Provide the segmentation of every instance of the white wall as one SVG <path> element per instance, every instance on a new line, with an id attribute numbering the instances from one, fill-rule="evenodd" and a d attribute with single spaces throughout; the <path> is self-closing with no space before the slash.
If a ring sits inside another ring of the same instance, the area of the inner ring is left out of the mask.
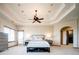
<path id="1" fill-rule="evenodd" d="M 17 28 L 20 30 L 24 30 L 24 40 L 25 40 L 29 37 L 27 36 L 31 36 L 33 34 L 45 34 L 43 35 L 51 34 L 52 37 L 53 31 L 53 26 L 41 26 L 37 25 L 39 26 L 26 26 L 22 27 L 24 26 Z"/>
<path id="2" fill-rule="evenodd" d="M 2 14 L 0 12 L 0 32 L 3 32 L 4 28 L 3 30 L 4 26 L 7 26 L 11 28 L 16 30 L 16 27 L 15 23 L 14 23 Z M 8 43 L 8 47 L 12 46 L 17 44 L 17 41 L 13 42 Z M 16 33 L 18 31 L 14 32 Z M 16 35 L 17 34 L 15 34 L 15 35 Z M 15 38 L 16 40 L 16 37 Z"/>

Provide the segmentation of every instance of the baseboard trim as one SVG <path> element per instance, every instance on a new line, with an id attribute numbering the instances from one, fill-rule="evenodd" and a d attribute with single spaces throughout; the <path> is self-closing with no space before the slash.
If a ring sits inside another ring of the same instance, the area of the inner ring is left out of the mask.
<path id="1" fill-rule="evenodd" d="M 61 45 L 53 45 L 51 46 L 56 46 L 61 47 Z"/>
<path id="2" fill-rule="evenodd" d="M 79 49 L 79 47 L 74 47 L 72 48 Z"/>
<path id="3" fill-rule="evenodd" d="M 19 45 L 14 45 L 12 46 L 7 47 L 9 48 L 14 47 Z"/>

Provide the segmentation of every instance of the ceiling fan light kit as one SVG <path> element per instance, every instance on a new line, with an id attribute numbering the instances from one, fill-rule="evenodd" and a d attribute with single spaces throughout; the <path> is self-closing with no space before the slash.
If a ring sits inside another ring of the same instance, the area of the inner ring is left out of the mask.
<path id="1" fill-rule="evenodd" d="M 40 19 L 41 20 L 44 20 L 44 18 L 41 18 L 37 17 L 37 10 L 35 10 L 35 14 L 33 19 L 31 20 L 35 20 L 31 23 L 39 22 L 37 23 L 41 23 Z"/>

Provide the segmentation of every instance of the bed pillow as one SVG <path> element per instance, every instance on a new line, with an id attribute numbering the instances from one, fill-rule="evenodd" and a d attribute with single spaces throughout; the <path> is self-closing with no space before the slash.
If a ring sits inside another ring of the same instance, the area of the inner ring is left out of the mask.
<path id="1" fill-rule="evenodd" d="M 32 40 L 43 40 L 44 38 L 44 36 L 32 36 Z"/>

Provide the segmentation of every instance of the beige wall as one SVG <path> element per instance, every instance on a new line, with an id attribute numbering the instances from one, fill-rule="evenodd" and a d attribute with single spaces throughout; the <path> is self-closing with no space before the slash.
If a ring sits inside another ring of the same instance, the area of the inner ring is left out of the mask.
<path id="1" fill-rule="evenodd" d="M 77 43 L 77 26 L 76 19 L 71 19 L 73 18 L 69 19 L 65 19 L 61 21 L 58 23 L 54 24 L 54 44 L 59 45 L 60 45 L 61 38 L 60 40 L 61 37 L 60 34 L 60 31 L 63 27 L 68 26 L 72 27 L 74 31 L 74 46 L 78 45 L 77 44 L 76 41 Z"/>
<path id="2" fill-rule="evenodd" d="M 0 32 L 3 32 L 3 27 L 6 26 L 10 27 L 11 28 L 16 30 L 16 26 L 15 24 L 3 15 L 0 13 Z M 17 42 L 12 42 L 8 43 L 8 45 L 9 47 L 17 44 Z M 16 33 L 18 31 L 14 32 Z M 15 35 L 16 35 L 17 34 L 15 34 Z M 16 38 L 15 37 L 15 39 L 16 39 Z"/>
<path id="3" fill-rule="evenodd" d="M 20 30 L 24 30 L 24 40 L 25 40 L 29 37 L 27 36 L 31 36 L 33 34 L 45 34 L 43 35 L 51 34 L 52 37 L 53 31 L 53 26 L 25 26 L 23 27 L 24 26 L 17 28 Z M 52 39 L 52 38 L 51 37 L 51 39 Z"/>
<path id="4" fill-rule="evenodd" d="M 79 19 L 78 17 L 77 24 L 77 33 L 78 41 L 77 39 L 78 46 L 79 48 Z"/>
<path id="5" fill-rule="evenodd" d="M 74 36 L 74 39 L 73 39 L 74 42 L 73 42 L 73 47 L 79 47 L 78 43 L 79 44 L 78 40 L 79 41 L 78 35 L 77 34 L 79 34 L 77 32 L 79 32 L 79 27 L 77 25 L 79 24 L 79 22 L 78 22 L 79 20 L 78 20 L 78 16 L 79 16 L 78 12 L 79 13 L 79 5 L 76 6 L 76 8 L 59 22 L 58 23 L 54 24 L 54 44 L 56 44 L 56 45 L 61 45 L 60 42 L 61 41 L 60 31 L 63 27 L 68 26 L 72 27 L 72 29 L 74 30 L 73 33 L 74 35 L 73 36 Z M 78 21 L 77 21 L 78 20 Z"/>

